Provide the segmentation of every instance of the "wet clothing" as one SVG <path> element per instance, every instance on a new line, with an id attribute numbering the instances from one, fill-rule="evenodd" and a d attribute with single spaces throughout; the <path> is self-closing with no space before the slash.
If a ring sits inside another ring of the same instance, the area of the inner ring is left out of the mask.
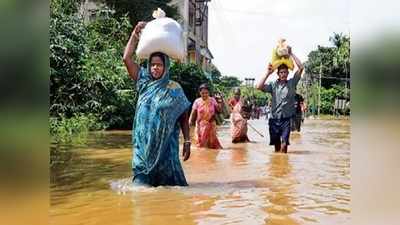
<path id="1" fill-rule="evenodd" d="M 269 125 L 270 141 L 270 145 L 283 144 L 290 145 L 289 141 L 290 133 L 290 118 L 283 118 L 279 119 L 269 119 Z"/>
<path id="2" fill-rule="evenodd" d="M 291 131 L 296 131 L 300 132 L 301 128 L 301 125 L 303 117 L 302 105 L 304 101 L 304 99 L 301 95 L 296 93 L 295 98 L 294 104 L 295 112 L 294 116 L 291 119 Z"/>
<path id="3" fill-rule="evenodd" d="M 264 92 L 271 93 L 272 97 L 272 102 L 271 107 L 270 118 L 276 119 L 292 117 L 295 113 L 294 104 L 294 99 L 296 92 L 296 87 L 301 77 L 295 75 L 294 77 L 286 81 L 280 81 L 278 80 L 267 83 L 264 87 Z"/>
<path id="4" fill-rule="evenodd" d="M 233 96 L 228 102 L 228 106 L 229 105 L 231 110 L 233 110 L 233 109 L 235 106 L 239 101 L 240 100 L 236 100 Z"/>
<path id="5" fill-rule="evenodd" d="M 270 110 L 269 120 L 270 145 L 274 145 L 282 143 L 289 145 L 290 129 L 291 129 L 290 124 L 291 117 L 295 116 L 294 100 L 295 102 L 296 87 L 301 77 L 300 75 L 294 75 L 294 77 L 288 80 L 284 81 L 277 80 L 267 83 L 264 87 L 263 91 L 271 93 L 272 97 L 271 112 Z"/>
<path id="6" fill-rule="evenodd" d="M 248 128 L 247 127 L 247 119 L 244 118 L 241 113 L 242 109 L 242 103 L 240 100 L 235 106 L 232 111 L 231 118 L 231 127 L 232 143 L 246 142 L 250 141 L 247 135 Z"/>
<path id="7" fill-rule="evenodd" d="M 201 147 L 215 149 L 223 149 L 217 137 L 216 126 L 216 122 L 215 117 L 217 113 L 216 109 L 218 105 L 216 101 L 213 97 L 209 97 L 206 101 L 201 98 L 196 99 L 192 106 L 192 110 L 195 110 L 197 115 L 196 120 L 196 142 L 198 147 Z"/>
<path id="8" fill-rule="evenodd" d="M 164 58 L 165 66 L 165 73 L 161 79 L 155 80 L 151 77 L 149 65 L 147 69 L 141 68 L 138 74 L 138 79 L 136 83 L 139 97 L 137 103 L 132 135 L 133 143 L 133 160 L 132 165 L 134 177 L 132 181 L 136 184 L 154 186 L 165 185 L 176 186 L 174 185 L 186 186 L 187 184 L 179 158 L 179 128 L 178 118 L 190 107 L 190 103 L 186 97 L 180 85 L 173 81 L 169 80 L 169 58 L 165 54 Z"/>

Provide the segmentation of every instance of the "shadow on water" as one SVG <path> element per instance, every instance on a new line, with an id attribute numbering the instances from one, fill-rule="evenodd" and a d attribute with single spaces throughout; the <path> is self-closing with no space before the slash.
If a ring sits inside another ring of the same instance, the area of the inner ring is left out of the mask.
<path id="1" fill-rule="evenodd" d="M 293 150 L 287 153 L 289 154 L 293 154 L 297 155 L 295 154 L 301 155 L 316 154 L 316 152 L 309 151 L 305 150 Z"/>

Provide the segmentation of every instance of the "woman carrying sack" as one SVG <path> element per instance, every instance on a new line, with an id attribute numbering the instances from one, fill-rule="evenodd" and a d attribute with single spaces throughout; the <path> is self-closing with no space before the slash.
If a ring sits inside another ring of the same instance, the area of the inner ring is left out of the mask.
<path id="1" fill-rule="evenodd" d="M 172 186 L 188 186 L 179 158 L 179 128 L 181 129 L 184 137 L 183 150 L 183 161 L 189 160 L 190 154 L 190 142 L 188 118 L 188 110 L 190 103 L 184 93 L 180 85 L 170 79 L 169 69 L 170 63 L 169 56 L 161 52 L 154 52 L 149 56 L 148 61 L 147 68 L 143 68 L 133 61 L 131 57 L 135 51 L 142 30 L 147 24 L 143 22 L 139 22 L 132 33 L 124 52 L 123 60 L 126 67 L 131 78 L 136 81 L 136 86 L 138 93 L 138 98 L 132 135 L 133 143 L 133 160 L 132 164 L 134 176 L 133 183 L 142 185 L 151 186 L 167 185 Z"/>

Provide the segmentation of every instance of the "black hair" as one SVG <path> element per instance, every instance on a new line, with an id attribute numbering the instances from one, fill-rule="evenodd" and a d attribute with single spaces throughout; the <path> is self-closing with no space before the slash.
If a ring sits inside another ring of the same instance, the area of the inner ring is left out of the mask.
<path id="1" fill-rule="evenodd" d="M 161 58 L 162 61 L 164 66 L 165 66 L 165 54 L 161 52 L 155 52 L 151 54 L 149 58 L 149 64 L 151 64 L 151 61 L 153 57 L 157 57 Z"/>
<path id="2" fill-rule="evenodd" d="M 286 64 L 282 64 L 278 66 L 277 70 L 278 72 L 283 69 L 288 69 L 288 66 Z"/>
<path id="3" fill-rule="evenodd" d="M 204 83 L 200 85 L 198 89 L 199 93 L 202 89 L 208 89 L 206 90 L 210 91 L 209 87 L 207 83 Z"/>

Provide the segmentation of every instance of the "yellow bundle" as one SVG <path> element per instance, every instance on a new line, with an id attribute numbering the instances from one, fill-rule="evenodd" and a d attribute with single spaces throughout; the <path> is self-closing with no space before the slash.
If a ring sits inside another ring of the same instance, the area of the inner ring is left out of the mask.
<path id="1" fill-rule="evenodd" d="M 294 68 L 294 64 L 292 59 L 290 58 L 288 46 L 286 43 L 286 40 L 282 38 L 278 40 L 278 44 L 276 48 L 273 49 L 272 56 L 272 61 L 271 63 L 274 70 L 278 68 L 281 64 L 286 64 L 290 70 L 293 70 Z"/>

